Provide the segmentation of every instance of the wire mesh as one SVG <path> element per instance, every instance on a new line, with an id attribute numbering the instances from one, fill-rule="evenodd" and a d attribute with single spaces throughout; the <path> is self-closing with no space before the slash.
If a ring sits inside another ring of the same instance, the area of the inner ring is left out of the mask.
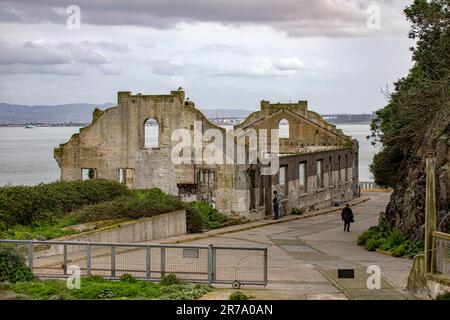
<path id="1" fill-rule="evenodd" d="M 215 280 L 218 282 L 225 281 L 238 281 L 242 283 L 250 282 L 251 283 L 263 282 L 265 279 L 265 271 L 264 250 L 245 249 L 221 248 L 215 248 Z"/>
<path id="2" fill-rule="evenodd" d="M 193 282 L 230 283 L 237 280 L 243 284 L 265 284 L 267 279 L 267 249 L 255 248 L 226 247 L 174 245 L 103 243 L 38 241 L 25 241 L 0 240 L 0 253 L 14 254 L 24 261 L 28 267 L 30 263 L 35 276 L 42 277 L 64 277 L 70 275 L 73 268 L 79 269 L 82 276 L 93 275 L 111 278 L 118 278 L 124 274 L 130 274 L 137 278 L 152 280 L 158 280 L 166 275 L 173 274 L 180 279 Z"/>
<path id="3" fill-rule="evenodd" d="M 436 272 L 441 274 L 450 275 L 450 241 L 446 239 L 438 238 L 436 236 L 435 240 L 436 248 Z"/>

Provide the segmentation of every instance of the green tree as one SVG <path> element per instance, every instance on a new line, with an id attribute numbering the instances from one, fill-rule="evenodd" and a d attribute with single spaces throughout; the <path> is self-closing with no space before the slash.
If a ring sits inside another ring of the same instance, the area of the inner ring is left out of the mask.
<path id="1" fill-rule="evenodd" d="M 432 132 L 438 135 L 450 130 L 450 39 L 450 2 L 446 0 L 415 0 L 413 4 L 407 7 L 404 12 L 408 20 L 412 25 L 408 36 L 416 41 L 416 45 L 411 48 L 414 64 L 407 76 L 397 81 L 394 85 L 394 91 L 389 94 L 389 100 L 387 105 L 376 113 L 376 117 L 371 125 L 372 132 L 371 139 L 373 144 L 382 143 L 382 151 L 375 156 L 371 169 L 377 183 L 383 186 L 397 188 L 405 179 L 411 166 L 414 162 L 414 156 L 425 141 L 424 137 Z"/>

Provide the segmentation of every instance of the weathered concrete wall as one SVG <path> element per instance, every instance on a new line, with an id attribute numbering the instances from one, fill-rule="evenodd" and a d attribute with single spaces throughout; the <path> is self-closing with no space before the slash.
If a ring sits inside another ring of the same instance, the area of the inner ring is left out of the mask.
<path id="1" fill-rule="evenodd" d="M 146 188 L 157 187 L 168 193 L 179 195 L 184 199 L 196 198 L 210 202 L 214 201 L 218 210 L 230 215 L 245 215 L 254 220 L 263 218 L 272 212 L 272 191 L 276 189 L 276 177 L 260 177 L 261 165 L 235 164 L 209 165 L 195 160 L 179 165 L 173 163 L 171 154 L 178 141 L 172 142 L 172 133 L 176 130 L 183 129 L 191 134 L 191 143 L 195 148 L 192 153 L 203 153 L 210 142 L 203 140 L 199 147 L 195 146 L 194 128 L 197 122 L 202 122 L 201 135 L 211 128 L 222 134 L 222 146 L 226 146 L 226 141 L 237 141 L 235 133 L 227 133 L 226 130 L 213 124 L 189 101 L 185 101 L 185 91 L 179 90 L 166 95 L 133 95 L 129 92 L 118 92 L 118 106 L 104 111 L 95 110 L 93 123 L 82 129 L 66 143 L 55 149 L 54 155 L 61 169 L 61 180 L 74 180 L 82 178 L 82 169 L 93 169 L 96 177 L 118 181 L 120 171 L 125 173 L 124 183 L 131 188 Z M 289 121 L 289 139 L 280 139 L 280 154 L 282 161 L 292 162 L 289 165 L 288 186 L 289 194 L 285 194 L 284 212 L 288 214 L 293 207 L 319 208 L 330 205 L 333 200 L 348 200 L 357 194 L 358 170 L 358 144 L 335 127 L 324 120 L 316 113 L 308 110 L 306 101 L 295 104 L 272 104 L 263 100 L 260 111 L 252 114 L 241 124 L 235 126 L 235 130 L 255 129 L 258 136 L 260 129 L 266 129 L 270 140 L 270 129 L 279 129 L 279 122 L 284 119 Z M 152 117 L 159 125 L 158 148 L 145 148 L 145 122 Z M 298 192 L 298 172 L 296 177 L 294 161 L 308 161 L 307 177 L 308 193 Z M 316 159 L 323 156 L 324 187 L 318 187 L 316 179 Z M 206 171 L 209 177 L 214 176 L 213 183 L 200 181 L 199 174 Z M 249 176 L 252 166 L 256 166 L 258 178 L 253 181 Z M 341 181 L 337 162 L 341 156 Z M 348 181 L 342 181 L 346 168 L 348 172 Z M 330 157 L 333 163 L 328 164 Z M 329 173 L 327 166 L 331 168 Z"/>
<path id="2" fill-rule="evenodd" d="M 432 299 L 436 299 L 438 296 L 443 295 L 447 293 L 450 293 L 450 277 L 445 277 L 440 275 L 436 276 L 432 275 L 427 277 L 427 287 L 429 294 L 429 295 Z"/>
<path id="3" fill-rule="evenodd" d="M 118 92 L 118 106 L 102 112 L 97 110 L 92 124 L 80 130 L 80 134 L 75 134 L 68 142 L 55 149 L 54 155 L 61 169 L 61 180 L 76 180 L 82 178 L 82 168 L 95 168 L 96 177 L 113 180 L 119 180 L 118 169 L 126 170 L 126 184 L 131 188 L 147 188 L 158 187 L 164 191 L 175 195 L 179 193 L 178 184 L 197 184 L 196 172 L 201 169 L 209 169 L 215 171 L 217 178 L 215 192 L 212 196 L 216 198 L 217 209 L 226 213 L 230 213 L 234 210 L 230 195 L 233 187 L 234 171 L 230 166 L 200 164 L 196 165 L 193 158 L 191 163 L 178 165 L 174 164 L 171 157 L 172 148 L 179 142 L 171 142 L 172 133 L 176 130 L 183 129 L 190 131 L 194 146 L 194 128 L 196 120 L 202 123 L 201 134 L 210 129 L 218 130 L 223 136 L 225 145 L 226 130 L 213 124 L 198 110 L 190 103 L 184 103 L 184 91 L 172 91 L 170 95 L 133 95 L 129 92 Z M 144 123 L 151 118 L 157 121 L 159 128 L 158 147 L 152 148 L 145 148 L 145 136 Z M 209 142 L 203 141 L 201 153 Z"/>
<path id="4" fill-rule="evenodd" d="M 280 121 L 287 120 L 289 124 L 289 138 L 279 139 L 280 167 L 286 167 L 286 183 L 284 187 L 279 184 L 279 174 L 268 178 L 264 186 L 264 198 L 259 196 L 261 186 L 252 190 L 250 181 L 246 192 L 247 206 L 253 196 L 255 204 L 250 209 L 246 216 L 252 220 L 260 219 L 272 213 L 272 191 L 278 191 L 282 197 L 281 215 L 290 214 L 293 208 L 316 209 L 330 206 L 335 201 L 347 201 L 358 195 L 358 156 L 359 147 L 358 142 L 345 135 L 334 125 L 328 123 L 316 113 L 308 110 L 307 101 L 291 104 L 272 104 L 266 101 L 261 101 L 261 110 L 252 114 L 243 122 L 234 127 L 235 131 L 254 129 L 258 137 L 261 129 L 266 129 L 269 138 L 271 129 L 279 129 Z M 300 187 L 298 166 L 302 162 L 306 163 L 306 191 Z M 317 160 L 323 160 L 323 181 L 322 186 L 317 183 Z"/>
<path id="5" fill-rule="evenodd" d="M 68 241 L 96 242 L 107 243 L 136 243 L 171 237 L 175 236 L 187 234 L 186 223 L 186 214 L 185 210 L 181 210 L 175 212 L 159 215 L 130 222 L 122 223 L 112 227 L 67 236 L 53 240 Z M 63 245 L 53 245 L 49 250 L 48 254 L 63 254 Z M 75 246 L 69 246 L 68 251 L 78 251 L 81 249 Z"/>
<path id="6" fill-rule="evenodd" d="M 351 137 L 344 135 L 343 132 L 334 125 L 330 124 L 323 119 L 316 113 L 308 110 L 307 101 L 301 101 L 295 104 L 272 104 L 266 101 L 261 101 L 261 110 L 252 114 L 243 122 L 235 126 L 235 131 L 239 130 L 254 129 L 258 132 L 261 129 L 267 129 L 270 140 L 270 130 L 279 128 L 280 121 L 287 120 L 289 124 L 289 139 L 286 138 L 280 139 L 280 153 L 288 153 L 311 152 L 343 147 L 351 145 Z"/>

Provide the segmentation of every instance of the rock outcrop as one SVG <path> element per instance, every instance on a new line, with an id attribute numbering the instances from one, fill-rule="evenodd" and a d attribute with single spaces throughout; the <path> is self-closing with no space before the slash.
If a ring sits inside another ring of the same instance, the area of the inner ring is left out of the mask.
<path id="1" fill-rule="evenodd" d="M 430 127 L 423 141 L 420 145 L 412 158 L 408 160 L 408 175 L 404 182 L 398 185 L 391 196 L 391 200 L 386 209 L 386 215 L 390 229 L 396 227 L 409 236 L 413 240 L 418 240 L 423 239 L 424 235 L 425 209 L 425 192 L 426 188 L 425 169 L 425 161 L 427 152 L 433 150 L 436 161 L 436 187 L 437 211 L 438 215 L 437 220 L 438 230 L 445 232 L 450 232 L 450 109 L 447 117 L 437 119 L 440 125 Z"/>

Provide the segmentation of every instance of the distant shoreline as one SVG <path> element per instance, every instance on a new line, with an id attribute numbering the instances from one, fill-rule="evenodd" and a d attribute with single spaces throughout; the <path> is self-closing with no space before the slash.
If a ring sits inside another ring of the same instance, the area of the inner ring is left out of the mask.
<path id="1" fill-rule="evenodd" d="M 41 124 L 28 123 L 24 124 L 0 124 L 0 127 L 24 127 L 28 126 L 35 127 L 84 127 L 89 125 L 89 123 L 77 123 L 57 124 Z M 368 125 L 372 122 L 348 122 L 336 123 L 328 122 L 335 125 Z"/>

